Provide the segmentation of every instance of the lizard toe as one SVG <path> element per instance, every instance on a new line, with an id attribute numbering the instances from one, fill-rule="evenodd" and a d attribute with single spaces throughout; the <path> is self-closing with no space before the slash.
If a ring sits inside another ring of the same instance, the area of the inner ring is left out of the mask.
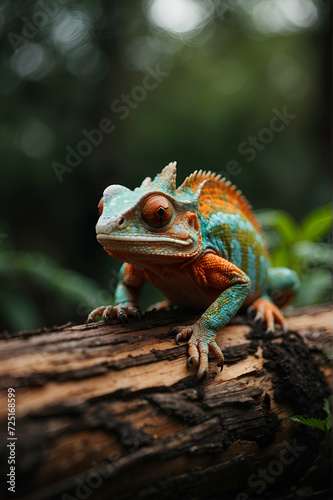
<path id="1" fill-rule="evenodd" d="M 262 313 L 258 312 L 255 316 L 253 320 L 256 323 L 263 321 L 263 317 Z"/>
<path id="2" fill-rule="evenodd" d="M 266 323 L 267 328 L 266 329 L 266 334 L 273 333 L 275 330 L 274 317 L 272 312 L 270 309 L 266 309 L 265 313 L 264 314 L 264 320 Z"/>
<path id="3" fill-rule="evenodd" d="M 199 357 L 197 356 L 189 356 L 187 360 L 187 368 L 196 367 L 199 365 Z"/>
<path id="4" fill-rule="evenodd" d="M 102 316 L 105 322 L 109 323 L 112 320 L 117 318 L 117 310 L 116 306 L 109 305 L 104 309 L 103 316 Z"/>
<path id="5" fill-rule="evenodd" d="M 209 337 L 203 326 L 199 321 L 190 327 L 192 335 L 188 343 L 188 353 L 189 357 L 187 361 L 187 368 L 192 367 L 197 368 L 197 377 L 200 381 L 207 377 L 209 370 L 209 360 L 208 355 L 210 350 L 214 355 L 217 362 L 217 366 L 221 368 L 221 372 L 224 365 L 224 356 L 220 348 L 216 342 L 215 337 L 211 336 Z M 179 340 L 184 330 L 183 330 L 177 335 L 176 339 Z"/>
<path id="6" fill-rule="evenodd" d="M 134 314 L 135 319 L 139 321 L 141 320 L 141 312 L 138 310 L 136 310 Z"/>
<path id="7" fill-rule="evenodd" d="M 129 322 L 129 319 L 126 313 L 122 310 L 120 310 L 117 315 L 118 319 L 120 319 L 123 324 L 125 324 Z"/>
<path id="8" fill-rule="evenodd" d="M 207 377 L 208 373 L 207 369 L 201 366 L 200 366 L 197 373 L 197 378 L 202 381 Z"/>
<path id="9" fill-rule="evenodd" d="M 138 320 L 141 317 L 139 309 L 132 303 L 123 303 L 123 304 L 104 306 L 95 309 L 89 314 L 87 319 L 87 323 L 90 323 L 94 321 L 99 317 L 100 317 L 107 323 L 114 319 L 119 319 L 124 325 L 129 321 L 129 317 L 132 317 Z"/>
<path id="10" fill-rule="evenodd" d="M 224 357 L 223 353 L 220 348 L 217 344 L 215 340 L 214 340 L 209 343 L 209 347 L 210 349 L 213 353 L 217 361 L 217 366 L 221 368 L 221 372 L 223 370 L 224 362 Z"/>
<path id="11" fill-rule="evenodd" d="M 111 321 L 111 316 L 110 318 L 109 314 L 105 313 L 103 313 L 103 320 L 108 323 Z"/>
<path id="12" fill-rule="evenodd" d="M 106 308 L 106 306 L 101 306 L 97 308 L 90 312 L 86 321 L 86 323 L 90 323 L 95 322 L 98 317 L 102 317 L 103 314 Z"/>
<path id="13" fill-rule="evenodd" d="M 266 334 L 273 333 L 275 330 L 275 325 L 279 325 L 285 333 L 288 329 L 287 324 L 285 319 L 283 315 L 280 311 L 278 307 L 266 297 L 260 297 L 254 301 L 250 307 L 252 311 L 255 310 L 257 315 L 254 318 L 254 322 L 261 320 L 266 323 Z"/>
<path id="14" fill-rule="evenodd" d="M 193 331 L 193 327 L 191 326 L 177 326 L 171 328 L 168 333 L 172 335 L 176 334 L 175 341 L 178 346 L 180 341 L 184 341 L 192 335 Z"/>
<path id="15" fill-rule="evenodd" d="M 178 333 L 175 338 L 175 341 L 178 346 L 181 344 L 179 343 L 182 339 L 182 333 Z"/>

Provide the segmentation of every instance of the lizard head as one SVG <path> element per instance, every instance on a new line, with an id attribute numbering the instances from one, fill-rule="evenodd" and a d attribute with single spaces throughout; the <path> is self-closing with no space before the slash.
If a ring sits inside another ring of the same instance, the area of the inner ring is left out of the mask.
<path id="1" fill-rule="evenodd" d="M 157 260 L 165 262 L 185 259 L 190 256 L 194 256 L 201 249 L 201 236 L 197 213 L 198 204 L 196 198 L 183 193 L 177 194 L 175 181 L 176 175 L 176 162 L 172 162 L 153 180 L 146 178 L 139 188 L 132 190 L 120 185 L 112 185 L 106 188 L 99 203 L 99 212 L 100 216 L 96 226 L 97 239 L 109 254 L 122 260 L 131 259 L 137 261 L 148 260 L 153 261 Z"/>

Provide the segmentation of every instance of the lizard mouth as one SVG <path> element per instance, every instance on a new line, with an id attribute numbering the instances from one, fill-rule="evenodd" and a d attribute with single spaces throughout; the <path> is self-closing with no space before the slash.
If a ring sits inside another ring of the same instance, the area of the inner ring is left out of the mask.
<path id="1" fill-rule="evenodd" d="M 182 240 L 169 237 L 161 236 L 157 235 L 155 236 L 141 235 L 143 236 L 135 235 L 114 235 L 99 233 L 101 234 L 97 234 L 97 240 L 101 243 L 116 241 L 122 242 L 135 243 L 140 243 L 144 244 L 148 242 L 161 242 L 175 244 L 185 246 L 193 244 L 193 241 L 190 237 L 186 240 Z"/>

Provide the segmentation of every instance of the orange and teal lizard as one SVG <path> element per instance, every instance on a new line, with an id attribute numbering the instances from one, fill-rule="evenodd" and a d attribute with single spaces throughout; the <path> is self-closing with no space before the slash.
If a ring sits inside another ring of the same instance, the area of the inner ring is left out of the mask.
<path id="1" fill-rule="evenodd" d="M 102 306 L 91 312 L 88 317 L 88 323 L 101 316 L 107 321 L 117 318 L 126 323 L 130 317 L 139 318 L 138 299 L 144 282 L 150 283 L 161 291 L 171 304 L 182 307 L 189 307 L 204 311 L 200 318 L 192 326 L 178 326 L 173 329 L 177 342 L 188 339 L 188 366 L 198 367 L 197 378 L 204 378 L 208 371 L 208 352 L 213 351 L 221 370 L 224 362 L 223 354 L 215 339 L 218 331 L 229 322 L 241 306 L 248 306 L 256 312 L 255 320 L 261 319 L 267 323 L 267 332 L 273 331 L 275 322 L 286 330 L 286 322 L 279 309 L 290 303 L 299 285 L 298 275 L 288 268 L 270 268 L 269 257 L 262 235 L 262 229 L 249 204 L 240 191 L 230 182 L 211 172 L 196 171 L 187 178 L 180 187 L 176 188 L 176 161 L 165 167 L 154 179 L 146 178 L 140 186 L 132 191 L 120 185 L 112 185 L 106 188 L 99 203 L 100 216 L 96 226 L 97 238 L 109 255 L 124 262 L 120 272 L 119 281 L 115 294 L 116 305 Z"/>

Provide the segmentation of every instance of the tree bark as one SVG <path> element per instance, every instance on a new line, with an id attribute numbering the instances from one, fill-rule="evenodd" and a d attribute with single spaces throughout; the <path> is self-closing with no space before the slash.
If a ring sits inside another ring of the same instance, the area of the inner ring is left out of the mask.
<path id="1" fill-rule="evenodd" d="M 211 358 L 208 379 L 198 383 L 194 370 L 186 369 L 187 345 L 178 346 L 168 332 L 172 326 L 192 323 L 198 316 L 182 311 L 147 313 L 140 322 L 134 321 L 124 326 L 116 322 L 73 326 L 69 324 L 49 329 L 0 335 L 0 376 L 1 398 L 0 413 L 1 455 L 2 494 L 5 498 L 44 499 L 92 499 L 217 498 L 249 499 L 256 494 L 265 495 L 270 488 L 285 492 L 305 472 L 317 454 L 323 433 L 284 419 L 294 414 L 323 418 L 323 401 L 329 394 L 328 381 L 332 373 L 327 354 L 331 349 L 333 334 L 333 312 L 330 306 L 296 309 L 288 319 L 289 332 L 284 334 L 279 330 L 267 337 L 261 325 L 249 323 L 244 316 L 239 315 L 217 335 L 217 342 L 224 352 L 226 362 L 222 374 Z M 8 435 L 8 387 L 15 398 L 15 435 Z M 8 490 L 9 471 L 15 475 L 15 494 Z M 14 470 L 10 471 L 9 460 L 14 449 Z"/>

